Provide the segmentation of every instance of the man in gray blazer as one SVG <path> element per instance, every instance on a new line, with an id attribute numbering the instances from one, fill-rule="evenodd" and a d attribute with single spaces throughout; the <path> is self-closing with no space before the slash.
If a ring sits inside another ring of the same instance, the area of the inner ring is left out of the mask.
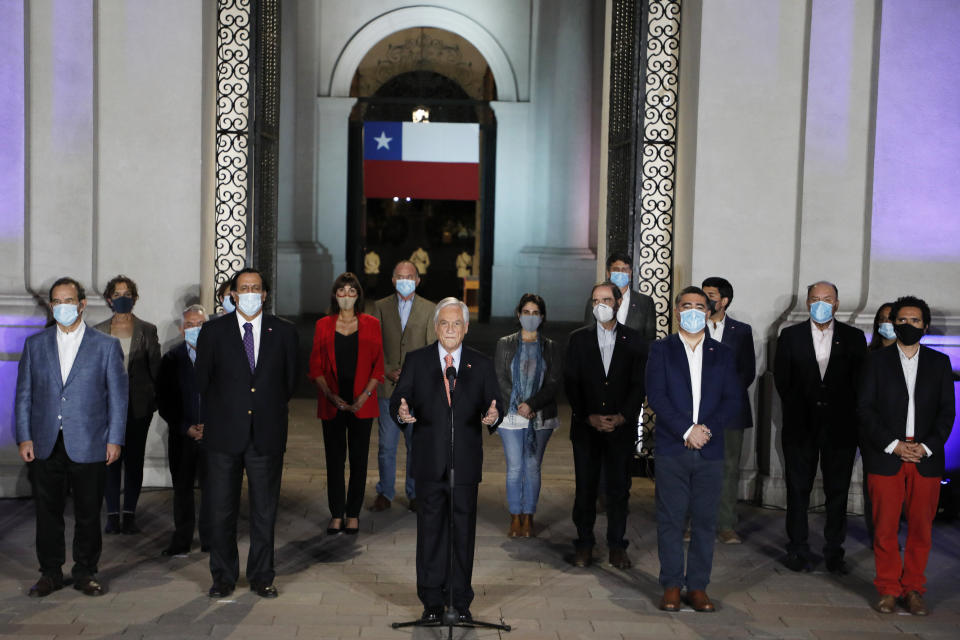
<path id="1" fill-rule="evenodd" d="M 21 458 L 28 463 L 36 509 L 37 549 L 41 578 L 29 591 L 30 597 L 43 597 L 63 587 L 62 565 L 65 561 L 64 525 L 63 516 L 68 486 L 72 490 L 75 519 L 72 573 L 74 588 L 89 596 L 100 596 L 105 592 L 95 578 L 101 551 L 100 510 L 103 499 L 107 465 L 118 460 L 124 441 L 128 399 L 128 381 L 119 340 L 88 328 L 81 317 L 87 303 L 83 287 L 72 278 L 59 278 L 51 287 L 48 298 L 56 324 L 26 339 L 19 364 L 15 403 L 16 434 Z"/>
<path id="2" fill-rule="evenodd" d="M 405 489 L 411 511 L 416 511 L 415 483 L 409 472 L 412 425 L 406 425 L 401 429 L 389 411 L 390 399 L 399 377 L 407 353 L 433 343 L 436 339 L 433 317 L 435 304 L 417 295 L 415 291 L 420 282 L 418 271 L 412 262 L 403 259 L 394 267 L 392 279 L 396 293 L 376 301 L 371 313 L 380 323 L 383 343 L 385 376 L 384 383 L 378 388 L 379 418 L 379 443 L 378 458 L 379 480 L 376 486 L 377 496 L 369 508 L 376 513 L 390 508 L 395 495 L 396 461 L 399 438 L 403 433 L 407 454 L 407 464 Z"/>
<path id="3" fill-rule="evenodd" d="M 632 281 L 633 258 L 625 252 L 612 252 L 606 260 L 606 279 L 620 288 L 622 299 L 620 309 L 617 315 L 617 321 L 621 324 L 639 332 L 642 338 L 649 342 L 657 340 L 655 303 L 652 298 L 631 287 Z M 584 325 L 595 325 L 592 300 L 588 300 L 584 311 Z"/>

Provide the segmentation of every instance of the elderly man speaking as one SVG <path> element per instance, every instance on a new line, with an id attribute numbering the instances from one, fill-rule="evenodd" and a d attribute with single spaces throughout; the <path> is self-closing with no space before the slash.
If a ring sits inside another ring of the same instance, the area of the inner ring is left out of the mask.
<path id="1" fill-rule="evenodd" d="M 390 411 L 401 425 L 413 423 L 413 438 L 411 472 L 417 486 L 417 590 L 424 607 L 421 623 L 441 623 L 445 595 L 452 593 L 452 603 L 459 623 L 473 622 L 469 609 L 474 596 L 471 584 L 476 528 L 477 497 L 482 465 L 482 426 L 494 431 L 502 419 L 498 411 L 502 404 L 492 361 L 480 353 L 461 345 L 469 324 L 469 307 L 455 298 L 446 298 L 438 303 L 433 317 L 438 341 L 408 354 L 390 404 Z M 449 576 L 449 503 L 453 486 L 454 574 Z M 451 436 L 455 440 L 451 459 Z"/>

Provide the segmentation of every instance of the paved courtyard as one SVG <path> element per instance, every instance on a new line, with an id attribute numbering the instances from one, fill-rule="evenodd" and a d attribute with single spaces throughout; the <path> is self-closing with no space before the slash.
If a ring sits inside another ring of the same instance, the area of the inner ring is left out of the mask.
<path id="1" fill-rule="evenodd" d="M 930 618 L 901 614 L 884 616 L 871 611 L 873 563 L 861 518 L 852 518 L 847 552 L 854 572 L 841 579 L 822 572 L 794 575 L 777 562 L 783 542 L 783 512 L 741 505 L 743 546 L 718 546 L 710 593 L 720 608 L 716 614 L 664 613 L 655 608 L 659 595 L 652 482 L 634 480 L 628 535 L 634 568 L 623 572 L 606 565 L 606 549 L 598 546 L 595 566 L 581 570 L 570 565 L 574 532 L 570 518 L 573 494 L 572 457 L 565 428 L 548 445 L 540 509 L 536 516 L 536 539 L 508 539 L 502 451 L 497 436 L 486 439 L 484 481 L 481 487 L 474 586 L 477 594 L 472 610 L 477 619 L 503 620 L 513 626 L 513 632 L 455 630 L 455 638 L 567 639 L 686 638 L 895 638 L 960 639 L 960 527 L 937 523 L 928 575 Z M 144 491 L 139 519 L 144 535 L 106 537 L 100 575 L 109 593 L 94 600 L 68 588 L 39 601 L 25 595 L 37 577 L 31 500 L 0 500 L 0 635 L 28 638 L 349 638 L 394 640 L 446 638 L 446 629 L 390 629 L 390 622 L 418 617 L 422 609 L 415 595 L 415 516 L 396 501 L 392 509 L 379 515 L 363 511 L 359 536 L 326 536 L 327 518 L 322 442 L 312 400 L 294 400 L 290 442 L 286 458 L 277 535 L 278 600 L 263 600 L 250 593 L 243 581 L 230 601 L 212 601 L 204 595 L 210 584 L 206 555 L 196 551 L 185 558 L 161 558 L 171 527 L 171 491 L 162 489 Z M 371 500 L 376 478 L 376 438 L 371 445 L 366 504 Z M 245 513 L 241 522 L 241 568 L 246 554 Z M 822 516 L 811 514 L 812 531 L 822 530 Z"/>

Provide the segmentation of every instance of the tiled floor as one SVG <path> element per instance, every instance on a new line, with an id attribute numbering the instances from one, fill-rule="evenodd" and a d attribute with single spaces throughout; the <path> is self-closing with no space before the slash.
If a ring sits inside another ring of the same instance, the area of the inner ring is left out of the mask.
<path id="1" fill-rule="evenodd" d="M 883 616 L 871 610 L 873 562 L 860 518 L 851 518 L 848 554 L 854 573 L 841 579 L 822 572 L 794 575 L 777 563 L 783 541 L 783 513 L 741 505 L 743 546 L 718 546 L 710 592 L 720 607 L 716 614 L 664 613 L 655 609 L 659 594 L 652 484 L 646 480 L 634 481 L 628 536 L 634 569 L 619 572 L 600 561 L 588 570 L 571 567 L 572 456 L 565 429 L 548 446 L 536 539 L 506 539 L 503 458 L 498 437 L 488 438 L 485 448 L 485 479 L 481 487 L 474 586 L 477 594 L 472 613 L 483 620 L 503 619 L 515 628 L 511 633 L 455 630 L 454 637 L 527 639 L 716 638 L 764 637 L 769 638 L 960 638 L 960 527 L 937 523 L 928 574 L 932 615 L 924 619 L 902 614 Z M 39 601 L 25 596 L 36 577 L 33 510 L 30 500 L 0 500 L 0 634 L 24 638 L 135 638 L 144 637 L 289 638 L 438 639 L 447 635 L 439 629 L 392 630 L 389 623 L 419 616 L 421 608 L 415 594 L 415 517 L 398 503 L 382 514 L 363 513 L 358 537 L 328 537 L 323 532 L 328 518 L 320 429 L 311 400 L 295 400 L 277 533 L 278 600 L 264 601 L 240 587 L 231 601 L 213 602 L 204 595 L 211 582 L 204 553 L 170 560 L 160 557 L 171 526 L 171 492 L 159 489 L 144 492 L 139 520 L 146 534 L 105 538 L 100 577 L 110 592 L 97 600 L 67 588 Z M 367 504 L 376 480 L 375 438 L 371 448 Z M 822 527 L 821 515 L 811 514 L 812 530 Z M 606 549 L 597 548 L 596 559 L 605 559 Z"/>

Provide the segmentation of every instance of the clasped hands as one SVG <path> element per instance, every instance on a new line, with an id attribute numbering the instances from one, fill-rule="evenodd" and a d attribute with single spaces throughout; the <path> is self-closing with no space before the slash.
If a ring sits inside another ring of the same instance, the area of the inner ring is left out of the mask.
<path id="1" fill-rule="evenodd" d="M 684 442 L 684 446 L 689 449 L 700 450 L 709 442 L 712 436 L 712 433 L 709 428 L 702 424 L 697 424 L 693 426 Z"/>
<path id="2" fill-rule="evenodd" d="M 926 452 L 921 443 L 917 442 L 913 442 L 899 441 L 892 453 L 898 456 L 903 462 L 918 463 L 926 456 Z"/>
<path id="3" fill-rule="evenodd" d="M 625 418 L 620 414 L 603 415 L 599 414 L 589 414 L 587 420 L 588 423 L 597 430 L 601 432 L 612 432 L 620 425 L 625 423 Z"/>
<path id="4" fill-rule="evenodd" d="M 337 394 L 330 393 L 327 397 L 328 399 L 338 410 L 347 412 L 356 413 L 365 403 L 369 397 L 366 393 L 361 393 L 355 400 L 353 404 L 349 404 Z"/>

